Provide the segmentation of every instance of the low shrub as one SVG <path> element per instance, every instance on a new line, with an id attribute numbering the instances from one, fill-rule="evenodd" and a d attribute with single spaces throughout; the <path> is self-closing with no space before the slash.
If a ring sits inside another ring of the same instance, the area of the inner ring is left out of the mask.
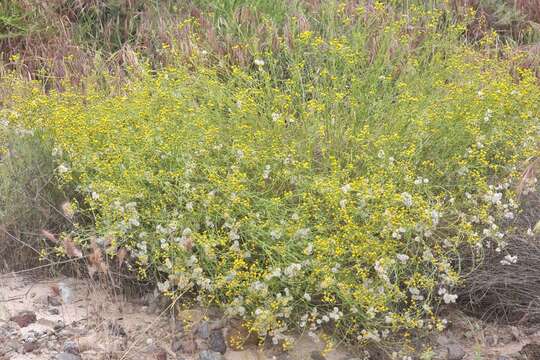
<path id="1" fill-rule="evenodd" d="M 43 229 L 49 229 L 55 231 L 61 231 L 65 226 L 66 221 L 60 210 L 60 205 L 65 198 L 57 185 L 54 173 L 54 165 L 50 147 L 48 142 L 44 142 L 42 137 L 30 130 L 18 127 L 9 126 L 6 116 L 8 110 L 1 110 L 0 115 L 0 255 L 1 260 L 0 267 L 3 271 L 28 269 L 39 264 L 48 257 L 43 250 L 46 246 L 41 233 Z"/>
<path id="2" fill-rule="evenodd" d="M 261 53 L 249 68 L 230 67 L 209 60 L 210 54 L 197 50 L 188 64 L 157 71 L 146 70 L 119 94 L 110 94 L 88 85 L 84 93 L 71 88 L 62 93 L 13 95 L 9 122 L 32 129 L 54 144 L 55 173 L 62 185 L 75 188 L 79 197 L 69 205 L 81 218 L 92 219 L 92 226 L 77 223 L 62 235 L 85 250 L 100 245 L 109 256 L 131 255 L 127 266 L 137 270 L 141 278 L 155 279 L 161 291 L 173 297 L 193 298 L 204 304 L 221 304 L 229 316 L 241 316 L 255 332 L 287 346 L 292 329 L 305 329 L 315 338 L 321 328 L 343 338 L 375 343 L 392 335 L 407 339 L 409 331 L 443 329 L 446 321 L 436 316 L 437 305 L 457 301 L 453 288 L 460 283 L 461 253 L 468 248 L 475 257 L 495 245 L 504 253 L 506 240 L 500 224 L 518 208 L 514 188 L 521 163 L 538 152 L 540 90 L 531 71 L 511 68 L 514 59 L 503 60 L 459 43 L 464 26 L 445 22 L 440 12 L 417 9 L 389 22 L 384 4 L 376 3 L 364 21 L 358 21 L 349 32 L 336 34 L 326 28 L 302 31 L 281 51 Z"/>

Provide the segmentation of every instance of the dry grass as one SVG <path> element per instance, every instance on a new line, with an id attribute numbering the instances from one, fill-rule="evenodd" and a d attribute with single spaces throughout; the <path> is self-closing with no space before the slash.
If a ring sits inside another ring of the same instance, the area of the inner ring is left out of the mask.
<path id="1" fill-rule="evenodd" d="M 537 191 L 522 194 L 522 204 L 521 211 L 515 220 L 507 224 L 511 234 L 508 239 L 508 248 L 500 253 L 492 249 L 487 253 L 485 261 L 466 278 L 462 291 L 461 298 L 468 311 L 479 317 L 489 320 L 506 323 L 540 322 L 540 260 L 540 237 L 538 233 L 534 234 L 527 229 L 534 229 L 535 225 L 540 218 L 540 195 Z M 524 181 L 536 179 L 535 174 L 539 169 L 540 162 L 536 160 L 527 167 L 523 174 Z M 517 263 L 510 265 L 500 265 L 506 253 L 517 255 Z M 523 193 L 523 182 L 518 185 L 517 191 Z"/>

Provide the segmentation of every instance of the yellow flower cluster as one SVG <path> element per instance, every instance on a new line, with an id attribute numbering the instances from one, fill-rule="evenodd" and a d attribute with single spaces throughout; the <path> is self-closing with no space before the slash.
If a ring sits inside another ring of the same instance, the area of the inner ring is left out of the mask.
<path id="1" fill-rule="evenodd" d="M 306 31 L 299 33 L 286 62 L 276 54 L 261 54 L 252 68 L 223 68 L 193 58 L 193 65 L 143 73 L 116 96 L 93 89 L 16 97 L 8 120 L 28 128 L 39 129 L 63 151 L 57 156 L 58 174 L 65 183 L 78 189 L 82 200 L 75 208 L 96 218 L 90 233 L 110 240 L 110 256 L 119 248 L 127 248 L 140 275 L 158 274 L 160 289 L 170 294 L 196 293 L 200 302 L 222 304 L 228 315 L 246 318 L 260 335 L 270 335 L 276 343 L 290 341 L 289 330 L 300 327 L 316 337 L 321 329 L 332 329 L 351 339 L 374 342 L 410 329 L 441 329 L 445 321 L 435 316 L 437 304 L 457 301 L 452 291 L 459 282 L 457 254 L 465 246 L 479 253 L 487 246 L 504 247 L 505 237 L 499 221 L 516 210 L 512 186 L 522 161 L 537 153 L 540 91 L 530 71 L 509 72 L 510 60 L 496 59 L 451 40 L 463 27 L 456 26 L 437 33 L 437 12 L 423 13 L 389 24 L 376 36 L 360 22 L 345 36 Z M 379 55 L 371 54 L 373 42 L 378 41 Z M 395 49 L 392 38 L 408 44 Z M 374 11 L 383 11 L 384 5 L 376 1 Z M 80 235 L 82 247 L 90 241 Z"/>

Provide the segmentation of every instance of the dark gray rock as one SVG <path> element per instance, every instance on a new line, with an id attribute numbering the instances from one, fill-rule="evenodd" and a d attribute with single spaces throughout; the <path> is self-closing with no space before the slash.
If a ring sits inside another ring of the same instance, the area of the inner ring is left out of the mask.
<path id="1" fill-rule="evenodd" d="M 48 296 L 47 298 L 47 302 L 50 306 L 57 307 L 62 305 L 61 300 L 56 297 Z"/>
<path id="2" fill-rule="evenodd" d="M 209 350 L 205 350 L 199 353 L 199 360 L 224 360 L 224 358 L 222 354 L 218 352 L 216 352 Z"/>
<path id="3" fill-rule="evenodd" d="M 319 351 L 312 351 L 310 355 L 312 360 L 326 360 L 326 359 L 323 354 Z"/>
<path id="4" fill-rule="evenodd" d="M 65 342 L 63 348 L 64 352 L 73 354 L 78 355 L 80 352 L 79 348 L 76 342 L 68 340 L 68 341 Z"/>
<path id="5" fill-rule="evenodd" d="M 202 321 L 197 328 L 197 334 L 200 338 L 204 339 L 208 339 L 210 335 L 210 327 L 208 321 Z"/>
<path id="6" fill-rule="evenodd" d="M 225 339 L 221 330 L 212 330 L 209 337 L 208 343 L 210 350 L 221 353 L 221 354 L 225 354 L 227 347 L 225 340 Z"/>
<path id="7" fill-rule="evenodd" d="M 446 346 L 447 352 L 447 360 L 460 360 L 464 358 L 466 354 L 462 347 L 458 344 L 453 343 L 455 344 L 450 344 Z"/>
<path id="8" fill-rule="evenodd" d="M 52 308 L 48 310 L 49 314 L 54 315 L 59 315 L 59 310 L 56 308 Z"/>

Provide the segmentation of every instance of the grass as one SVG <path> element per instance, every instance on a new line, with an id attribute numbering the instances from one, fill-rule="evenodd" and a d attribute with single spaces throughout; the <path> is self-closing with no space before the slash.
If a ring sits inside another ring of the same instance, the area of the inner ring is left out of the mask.
<path id="1" fill-rule="evenodd" d="M 483 254 L 495 252 L 512 266 L 515 253 L 509 251 L 505 222 L 518 211 L 518 186 L 525 161 L 538 155 L 540 93 L 534 71 L 521 65 L 525 56 L 519 49 L 502 45 L 496 33 L 486 32 L 473 43 L 467 35 L 476 18 L 472 12 L 459 20 L 444 3 L 402 8 L 391 3 L 307 2 L 199 2 L 193 3 L 189 17 L 183 12 L 134 24 L 129 21 L 120 29 L 123 10 L 108 2 L 97 2 L 87 9 L 72 7 L 86 17 L 77 23 L 87 34 L 108 34 L 106 47 L 87 36 L 95 54 L 120 53 L 129 45 L 152 44 L 152 55 L 131 53 L 129 64 L 112 72 L 106 60 L 75 83 L 59 82 L 58 90 L 39 81 L 17 81 L 17 69 L 2 80 L 10 85 L 3 96 L 3 172 L 18 158 L 7 150 L 14 145 L 10 131 L 32 132 L 41 149 L 56 191 L 69 194 L 69 204 L 57 205 L 73 225 L 39 224 L 53 243 L 39 254 L 44 258 L 89 256 L 91 274 L 109 271 L 100 264 L 103 258 L 115 259 L 169 296 L 223 307 L 228 316 L 243 318 L 252 331 L 287 348 L 298 330 L 332 343 L 332 339 L 384 347 L 396 340 L 407 345 L 413 333 L 445 329 L 446 321 L 438 316 L 438 306 L 454 303 L 464 274 L 463 255 L 480 262 Z M 7 203 L 13 204 L 10 181 L 24 182 L 19 172 L 11 172 L 0 188 Z M 141 14 L 158 8 L 132 6 L 128 10 Z M 82 39 L 76 51 L 85 51 Z M 26 150 L 24 160 L 34 154 Z"/>

